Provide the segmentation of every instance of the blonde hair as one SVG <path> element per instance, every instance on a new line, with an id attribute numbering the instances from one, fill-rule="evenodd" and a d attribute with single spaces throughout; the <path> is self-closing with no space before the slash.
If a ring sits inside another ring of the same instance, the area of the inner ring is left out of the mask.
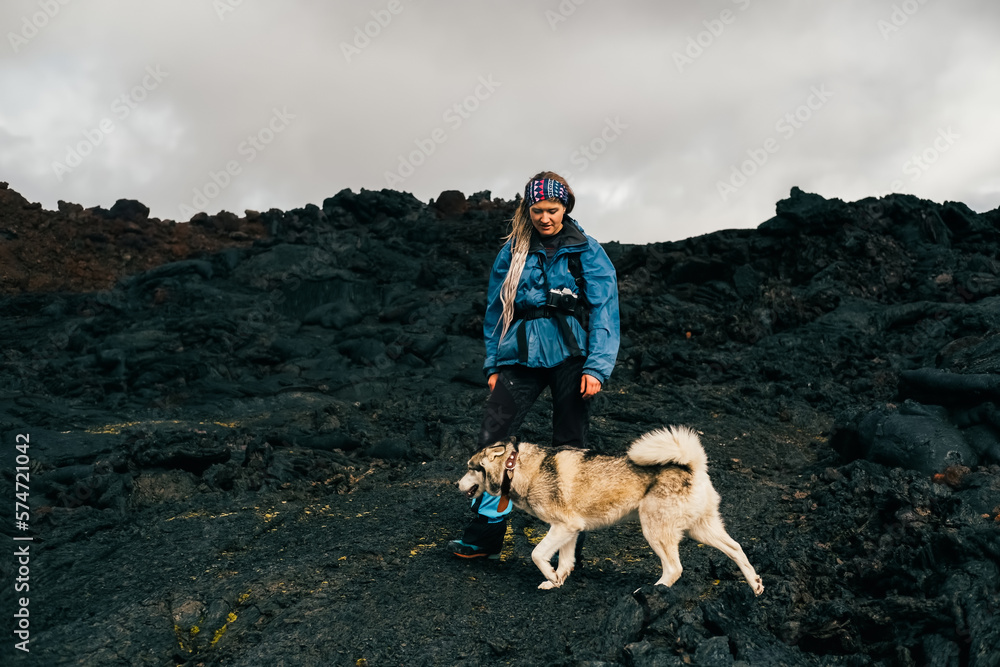
<path id="1" fill-rule="evenodd" d="M 501 320 L 502 325 L 501 338 L 505 336 L 513 322 L 514 314 L 514 303 L 518 287 L 530 246 L 533 227 L 527 202 L 523 196 L 511 221 L 512 225 L 511 231 L 504 240 L 511 244 L 511 258 L 510 265 L 500 291 L 500 297 L 503 310 Z M 543 171 L 532 177 L 528 183 L 540 179 L 550 179 L 558 181 L 566 187 L 568 193 L 565 214 L 569 214 L 575 203 L 575 197 L 567 182 L 562 176 L 550 171 Z"/>

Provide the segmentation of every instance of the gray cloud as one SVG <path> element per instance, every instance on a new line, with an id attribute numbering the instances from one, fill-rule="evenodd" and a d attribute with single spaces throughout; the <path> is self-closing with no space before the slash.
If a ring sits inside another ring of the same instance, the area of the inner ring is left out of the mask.
<path id="1" fill-rule="evenodd" d="M 992 113 L 1000 104 L 1000 53 L 993 46 L 1000 10 L 995 2 L 926 0 L 822 3 L 746 0 L 699 3 L 560 1 L 491 3 L 407 0 L 342 3 L 215 0 L 80 1 L 13 0 L 0 7 L 0 85 L 6 93 L 0 111 L 0 179 L 51 209 L 58 199 L 108 206 L 121 196 L 143 200 L 159 218 L 184 219 L 194 210 L 290 208 L 318 202 L 343 188 L 400 188 L 426 201 L 447 188 L 511 198 L 536 169 L 565 171 L 578 195 L 577 218 L 597 239 L 636 242 L 676 239 L 729 227 L 755 226 L 767 218 L 792 186 L 850 200 L 896 190 L 931 199 L 963 201 L 981 211 L 1000 204 L 1000 181 L 995 168 L 1000 132 Z M 45 24 L 26 40 L 26 22 Z M 59 10 L 43 21 L 37 15 L 56 6 Z M 88 152 L 70 168 L 73 152 Z"/>

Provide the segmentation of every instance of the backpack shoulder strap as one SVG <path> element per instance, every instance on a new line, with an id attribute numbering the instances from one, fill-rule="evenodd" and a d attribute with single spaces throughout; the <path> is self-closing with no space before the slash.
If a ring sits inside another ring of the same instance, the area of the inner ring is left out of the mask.
<path id="1" fill-rule="evenodd" d="M 567 257 L 568 269 L 576 282 L 578 298 L 585 300 L 585 288 L 586 282 L 583 275 L 583 270 L 581 258 L 581 253 L 572 253 Z"/>

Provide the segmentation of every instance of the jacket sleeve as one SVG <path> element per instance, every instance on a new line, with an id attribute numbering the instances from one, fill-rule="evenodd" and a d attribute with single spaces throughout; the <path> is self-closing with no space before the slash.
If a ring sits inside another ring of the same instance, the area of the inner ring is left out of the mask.
<path id="1" fill-rule="evenodd" d="M 591 307 L 589 323 L 587 357 L 583 370 L 585 374 L 591 375 L 604 383 L 608 380 L 615 366 L 620 343 L 620 326 L 619 301 L 616 271 L 605 251 L 597 241 L 588 237 L 589 245 L 582 258 L 586 297 Z"/>
<path id="2" fill-rule="evenodd" d="M 494 373 L 499 372 L 497 365 L 497 356 L 502 324 L 501 325 L 502 307 L 500 295 L 502 285 L 509 269 L 511 257 L 510 244 L 508 243 L 503 246 L 498 254 L 491 271 L 488 286 L 486 310 L 484 318 L 484 336 L 486 351 L 486 355 L 484 363 L 484 372 L 487 378 Z"/>

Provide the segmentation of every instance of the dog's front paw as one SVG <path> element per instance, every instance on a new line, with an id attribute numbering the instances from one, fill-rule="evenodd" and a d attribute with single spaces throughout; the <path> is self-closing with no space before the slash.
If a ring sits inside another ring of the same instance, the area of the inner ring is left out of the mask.
<path id="1" fill-rule="evenodd" d="M 538 587 L 538 589 L 543 590 L 550 590 L 559 587 L 562 583 L 557 583 L 547 580 L 541 583 Z"/>

